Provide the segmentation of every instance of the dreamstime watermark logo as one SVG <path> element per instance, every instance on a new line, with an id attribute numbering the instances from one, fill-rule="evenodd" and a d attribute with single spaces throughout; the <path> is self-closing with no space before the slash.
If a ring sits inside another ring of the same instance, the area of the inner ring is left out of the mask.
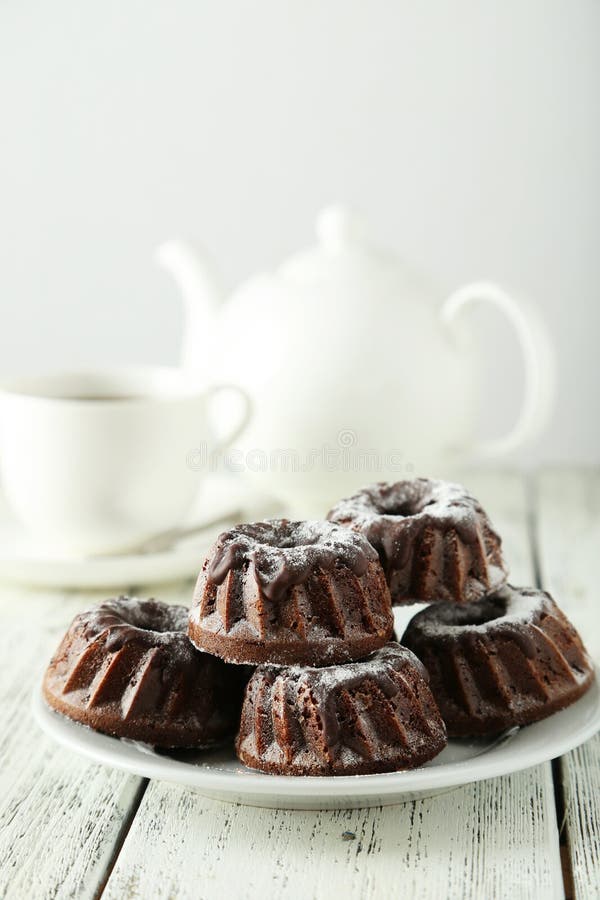
<path id="1" fill-rule="evenodd" d="M 206 441 L 187 453 L 187 466 L 194 471 L 216 472 L 221 471 L 236 473 L 244 472 L 305 473 L 322 470 L 332 472 L 393 472 L 410 474 L 414 472 L 414 464 L 405 458 L 404 451 L 397 449 L 378 449 L 361 447 L 357 432 L 348 426 L 338 430 L 334 444 L 325 443 L 318 447 L 301 450 L 293 448 L 276 448 L 269 450 L 259 447 L 246 450 L 231 448 L 211 451 Z"/>

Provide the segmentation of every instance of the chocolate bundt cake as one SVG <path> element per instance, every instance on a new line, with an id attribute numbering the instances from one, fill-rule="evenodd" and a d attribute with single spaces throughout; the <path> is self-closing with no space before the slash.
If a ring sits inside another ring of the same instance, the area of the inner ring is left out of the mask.
<path id="1" fill-rule="evenodd" d="M 449 603 L 431 606 L 414 616 L 401 639 L 423 662 L 430 674 L 430 686 L 451 736 L 484 735 L 497 733 L 516 725 L 525 725 L 546 717 L 574 702 L 589 688 L 594 678 L 593 667 L 577 632 L 549 595 L 543 591 L 508 586 L 464 608 Z"/>
<path id="2" fill-rule="evenodd" d="M 376 553 L 365 538 L 337 525 L 325 522 L 293 522 L 283 519 L 242 525 L 220 535 L 205 562 L 197 582 L 189 624 L 189 635 L 196 647 L 235 663 L 258 663 L 327 665 L 361 658 L 388 642 L 393 630 L 393 616 L 389 591 Z"/>
<path id="3" fill-rule="evenodd" d="M 419 478 L 390 484 L 384 483 L 375 484 L 336 504 L 328 514 L 329 520 L 351 528 L 364 534 L 377 551 L 386 576 L 394 605 L 446 601 L 457 603 L 469 603 L 497 588 L 506 581 L 506 571 L 501 552 L 501 541 L 479 503 L 461 485 Z"/>
<path id="4" fill-rule="evenodd" d="M 42 689 L 47 703 L 57 711 L 100 732 L 141 741 L 158 747 L 205 748 L 235 733 L 239 720 L 243 690 L 243 672 L 195 649 L 186 636 L 188 609 L 181 606 L 171 606 L 155 600 L 142 600 L 119 597 L 76 616 L 46 671 Z"/>
<path id="5" fill-rule="evenodd" d="M 418 659 L 404 647 L 391 642 L 362 661 L 324 668 L 280 667 L 265 665 L 258 667 L 247 686 L 236 749 L 239 758 L 245 765 L 268 773 L 290 775 L 351 775 L 393 771 L 417 767 L 436 756 L 447 744 L 445 727 L 427 684 L 427 674 Z"/>

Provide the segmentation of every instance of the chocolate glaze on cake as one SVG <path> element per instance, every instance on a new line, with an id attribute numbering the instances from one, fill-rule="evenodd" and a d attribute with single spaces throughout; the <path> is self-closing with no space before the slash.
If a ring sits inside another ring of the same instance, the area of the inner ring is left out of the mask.
<path id="1" fill-rule="evenodd" d="M 189 625 L 189 636 L 197 647 L 236 663 L 329 664 L 361 658 L 385 644 L 393 632 L 393 617 L 389 593 L 377 554 L 363 536 L 328 522 L 293 522 L 283 519 L 242 525 L 220 535 L 209 555 L 198 578 Z"/>
<path id="2" fill-rule="evenodd" d="M 417 767 L 438 754 L 446 744 L 445 728 L 427 685 L 427 673 L 413 654 L 398 644 L 390 643 L 361 662 L 322 668 L 259 666 L 247 686 L 236 750 L 240 759 L 247 766 L 274 774 L 299 775 L 352 775 L 391 771 Z"/>
<path id="3" fill-rule="evenodd" d="M 364 534 L 377 551 L 387 579 L 394 605 L 446 601 L 468 603 L 499 587 L 507 578 L 501 551 L 501 541 L 481 506 L 461 485 L 420 478 L 391 484 L 383 483 L 375 484 L 340 502 L 329 513 L 327 518 Z"/>
<path id="4" fill-rule="evenodd" d="M 402 640 L 422 661 L 430 673 L 430 685 L 450 734 L 456 736 L 494 734 L 516 725 L 525 725 L 545 717 L 573 703 L 589 688 L 594 678 L 593 668 L 578 633 L 548 594 L 540 591 L 506 585 L 494 594 L 464 607 L 448 604 L 431 606 L 417 614 L 408 625 Z"/>
<path id="5" fill-rule="evenodd" d="M 43 688 L 46 702 L 59 712 L 98 731 L 163 747 L 203 748 L 219 742 L 237 729 L 244 683 L 241 671 L 195 649 L 186 635 L 188 611 L 185 607 L 168 605 L 155 600 L 142 600 L 119 597 L 80 614 L 75 618 L 46 671 Z"/>

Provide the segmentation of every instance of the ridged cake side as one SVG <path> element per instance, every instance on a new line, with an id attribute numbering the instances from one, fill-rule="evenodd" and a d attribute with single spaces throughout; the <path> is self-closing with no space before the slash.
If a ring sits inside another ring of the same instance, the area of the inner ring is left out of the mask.
<path id="1" fill-rule="evenodd" d="M 389 585 L 393 603 L 399 605 L 421 602 L 440 602 L 469 603 L 502 585 L 507 578 L 501 550 L 501 541 L 480 504 L 461 485 L 425 479 L 414 479 L 393 484 L 382 483 L 374 485 L 339 503 L 329 512 L 328 519 L 363 533 L 377 551 Z"/>
<path id="2" fill-rule="evenodd" d="M 364 538 L 357 535 L 348 543 L 344 530 L 324 523 L 288 523 L 284 521 L 244 527 L 244 544 L 236 556 L 228 551 L 227 534 L 213 547 L 198 578 L 189 623 L 189 636 L 197 647 L 237 663 L 330 664 L 364 657 L 387 642 L 393 633 L 393 617 L 388 587 L 376 554 Z M 298 525 L 305 527 L 318 525 L 319 540 L 309 544 L 298 543 Z M 280 547 L 265 544 L 267 527 L 269 540 L 285 545 Z M 226 551 L 226 566 L 221 563 Z"/>
<path id="3" fill-rule="evenodd" d="M 402 640 L 423 662 L 430 674 L 430 685 L 450 734 L 456 736 L 492 734 L 516 725 L 524 725 L 541 719 L 573 703 L 589 688 L 594 678 L 593 668 L 580 637 L 570 622 L 548 594 L 538 591 L 507 586 L 495 594 L 462 608 L 449 604 L 436 605 L 420 612 L 411 620 Z"/>
<path id="4" fill-rule="evenodd" d="M 295 775 L 335 775 L 376 773 L 417 767 L 438 754 L 446 744 L 445 728 L 428 686 L 424 669 L 411 652 L 396 644 L 389 644 L 364 661 L 326 668 L 314 668 L 261 666 L 256 670 L 247 687 L 236 748 L 239 757 L 246 765 L 266 772 Z"/>
<path id="5" fill-rule="evenodd" d="M 243 683 L 238 670 L 230 669 L 222 662 L 196 650 L 186 636 L 188 610 L 184 607 L 170 606 L 151 600 L 143 601 L 118 598 L 77 616 L 64 637 L 46 672 L 43 688 L 48 704 L 70 718 L 103 732 L 165 747 L 208 747 L 236 730 Z"/>

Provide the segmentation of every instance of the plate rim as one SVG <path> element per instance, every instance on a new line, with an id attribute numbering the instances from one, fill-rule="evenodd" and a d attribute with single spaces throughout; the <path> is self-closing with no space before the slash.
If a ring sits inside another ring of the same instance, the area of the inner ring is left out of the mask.
<path id="1" fill-rule="evenodd" d="M 243 797 L 277 795 L 279 800 L 313 797 L 337 799 L 341 797 L 360 799 L 375 795 L 401 797 L 406 794 L 451 788 L 524 770 L 563 755 L 581 745 L 600 731 L 600 685 L 597 677 L 589 689 L 576 703 L 553 715 L 522 729 L 511 740 L 501 741 L 487 752 L 462 760 L 404 771 L 364 775 L 334 776 L 299 776 L 269 775 L 251 770 L 240 772 L 225 772 L 147 753 L 120 742 L 118 738 L 101 734 L 69 719 L 49 707 L 42 694 L 41 684 L 36 685 L 32 698 L 32 710 L 35 721 L 44 733 L 61 745 L 97 763 L 110 766 L 144 778 L 154 778 L 194 787 L 201 793 L 225 794 L 241 803 Z M 550 721 L 572 710 L 577 706 L 590 706 L 586 720 L 575 730 L 556 729 L 556 740 L 542 741 L 529 746 L 519 746 L 519 737 L 540 726 L 546 731 Z M 88 734 L 94 738 L 86 740 Z"/>

